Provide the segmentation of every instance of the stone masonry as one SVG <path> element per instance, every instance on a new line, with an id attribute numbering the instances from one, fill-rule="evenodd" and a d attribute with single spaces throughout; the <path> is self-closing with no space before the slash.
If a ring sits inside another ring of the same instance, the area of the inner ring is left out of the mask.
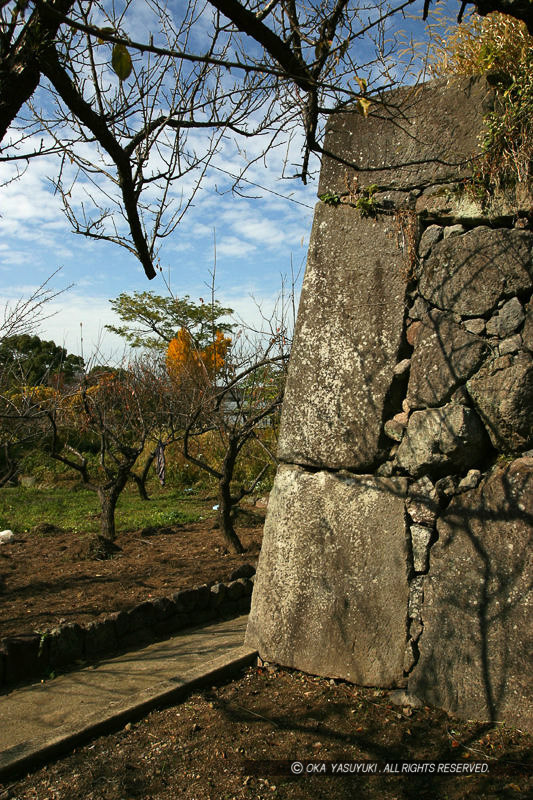
<path id="1" fill-rule="evenodd" d="M 285 398 L 279 447 L 280 464 L 270 500 L 246 639 L 265 659 L 313 673 L 380 687 L 405 687 L 422 700 L 461 716 L 504 721 L 533 731 L 532 599 L 533 477 L 533 238 L 529 198 L 522 207 L 500 197 L 485 206 L 465 189 L 494 94 L 484 78 L 440 81 L 392 93 L 368 120 L 348 111 L 334 116 L 327 133 L 319 192 L 331 201 L 317 204 Z M 362 216 L 360 197 L 371 197 L 371 208 Z M 399 107 L 403 125 L 395 124 Z"/>

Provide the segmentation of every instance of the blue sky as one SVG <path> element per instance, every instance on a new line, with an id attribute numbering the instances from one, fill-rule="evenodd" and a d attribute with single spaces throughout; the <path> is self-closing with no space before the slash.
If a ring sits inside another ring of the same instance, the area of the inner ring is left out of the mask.
<path id="1" fill-rule="evenodd" d="M 195 300 L 208 294 L 209 274 L 215 264 L 215 240 L 217 297 L 225 305 L 231 306 L 247 321 L 258 317 L 251 295 L 268 310 L 279 292 L 281 275 L 300 270 L 305 261 L 316 195 L 316 180 L 305 187 L 299 180 L 281 180 L 286 149 L 279 147 L 268 154 L 265 160 L 254 163 L 246 177 L 260 186 L 245 185 L 250 198 L 235 196 L 230 192 L 231 178 L 218 169 L 209 169 L 203 189 L 197 194 L 194 204 L 174 233 L 165 242 L 159 254 L 163 272 L 175 295 L 188 295 Z M 75 284 L 50 307 L 56 315 L 45 321 L 38 332 L 44 338 L 52 338 L 71 352 L 80 353 L 80 326 L 82 322 L 85 357 L 92 356 L 98 346 L 104 359 L 121 357 L 121 341 L 104 331 L 104 324 L 115 321 L 108 302 L 122 291 L 149 290 L 166 295 L 167 289 L 160 276 L 149 282 L 135 257 L 116 245 L 88 240 L 72 232 L 49 180 L 58 170 L 57 158 L 33 159 L 22 179 L 3 187 L 0 192 L 0 302 L 5 303 L 28 295 L 59 267 L 61 272 L 52 280 L 54 288 Z M 237 172 L 244 162 L 244 154 L 227 142 L 214 164 L 230 173 Z M 9 166 L 0 165 L 2 177 L 10 176 Z M 253 155 L 254 141 L 247 140 L 248 155 Z M 413 13 L 421 15 L 421 2 L 413 6 Z M 299 155 L 296 141 L 293 161 Z"/>
<path id="2" fill-rule="evenodd" d="M 120 340 L 102 329 L 115 320 L 108 301 L 122 292 L 151 290 L 165 296 L 168 290 L 161 276 L 148 281 L 140 264 L 132 254 L 114 244 L 89 240 L 73 233 L 47 180 L 54 168 L 53 159 L 43 159 L 34 163 L 22 179 L 3 188 L 0 194 L 0 293 L 3 302 L 28 295 L 57 269 L 62 268 L 52 281 L 52 287 L 73 286 L 48 308 L 57 313 L 42 324 L 38 335 L 50 338 L 75 353 L 80 352 L 80 322 L 83 326 L 84 356 L 89 356 L 98 345 L 106 356 L 121 356 Z M 296 182 L 277 181 L 275 165 L 253 169 L 253 179 L 269 190 L 249 186 L 254 200 L 217 192 L 229 189 L 229 181 L 220 173 L 216 174 L 217 189 L 208 186 L 198 194 L 197 200 L 173 235 L 165 243 L 160 252 L 163 276 L 177 296 L 188 294 L 194 300 L 209 297 L 210 272 L 216 264 L 216 294 L 222 304 L 233 308 L 246 320 L 258 317 L 252 295 L 269 309 L 278 295 L 282 274 L 290 274 L 291 260 L 296 273 L 305 261 L 317 186 L 305 187 Z M 275 191 L 289 199 L 275 195 L 270 192 Z"/>

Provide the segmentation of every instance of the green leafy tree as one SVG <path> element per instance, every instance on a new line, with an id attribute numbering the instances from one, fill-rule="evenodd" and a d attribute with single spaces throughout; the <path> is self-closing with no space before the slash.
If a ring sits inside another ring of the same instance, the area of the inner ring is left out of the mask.
<path id="1" fill-rule="evenodd" d="M 182 298 L 160 296 L 152 292 L 120 293 L 118 298 L 110 301 L 114 311 L 125 324 L 116 326 L 108 324 L 107 329 L 123 337 L 131 347 L 153 348 L 165 352 L 170 342 L 178 335 L 180 330 L 186 330 L 192 338 L 196 348 L 203 349 L 210 344 L 216 331 L 231 332 L 234 326 L 222 319 L 233 313 L 232 309 L 223 306 L 216 300 L 208 303 L 191 301 L 188 295 Z"/>
<path id="2" fill-rule="evenodd" d="M 57 345 L 52 341 L 41 340 L 38 336 L 23 333 L 4 338 L 0 343 L 0 370 L 10 384 L 23 384 L 33 386 L 44 384 L 51 384 L 59 380 L 69 382 L 83 371 L 84 363 L 82 357 L 67 353 L 64 348 Z"/>

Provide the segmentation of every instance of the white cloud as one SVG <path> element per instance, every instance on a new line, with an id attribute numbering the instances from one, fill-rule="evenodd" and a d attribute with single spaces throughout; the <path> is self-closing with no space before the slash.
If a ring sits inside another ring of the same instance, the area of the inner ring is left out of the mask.
<path id="1" fill-rule="evenodd" d="M 246 258 L 256 251 L 257 249 L 256 245 L 252 244 L 237 236 L 223 236 L 217 243 L 216 248 L 218 256 L 227 257 L 231 257 Z"/>

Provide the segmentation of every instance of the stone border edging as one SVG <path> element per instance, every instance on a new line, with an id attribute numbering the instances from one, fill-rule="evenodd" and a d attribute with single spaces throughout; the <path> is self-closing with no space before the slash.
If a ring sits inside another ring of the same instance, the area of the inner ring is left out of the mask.
<path id="1" fill-rule="evenodd" d="M 193 588 L 184 589 L 171 595 L 144 601 L 130 609 L 109 614 L 102 619 L 83 624 L 68 623 L 43 634 L 34 633 L 9 636 L 0 640 L 0 690 L 47 676 L 55 670 L 65 670 L 78 662 L 93 662 L 118 652 L 138 649 L 159 639 L 163 639 L 191 626 L 233 617 L 249 611 L 255 575 L 250 573 L 253 567 L 249 566 L 249 576 L 210 586 L 206 584 Z"/>

